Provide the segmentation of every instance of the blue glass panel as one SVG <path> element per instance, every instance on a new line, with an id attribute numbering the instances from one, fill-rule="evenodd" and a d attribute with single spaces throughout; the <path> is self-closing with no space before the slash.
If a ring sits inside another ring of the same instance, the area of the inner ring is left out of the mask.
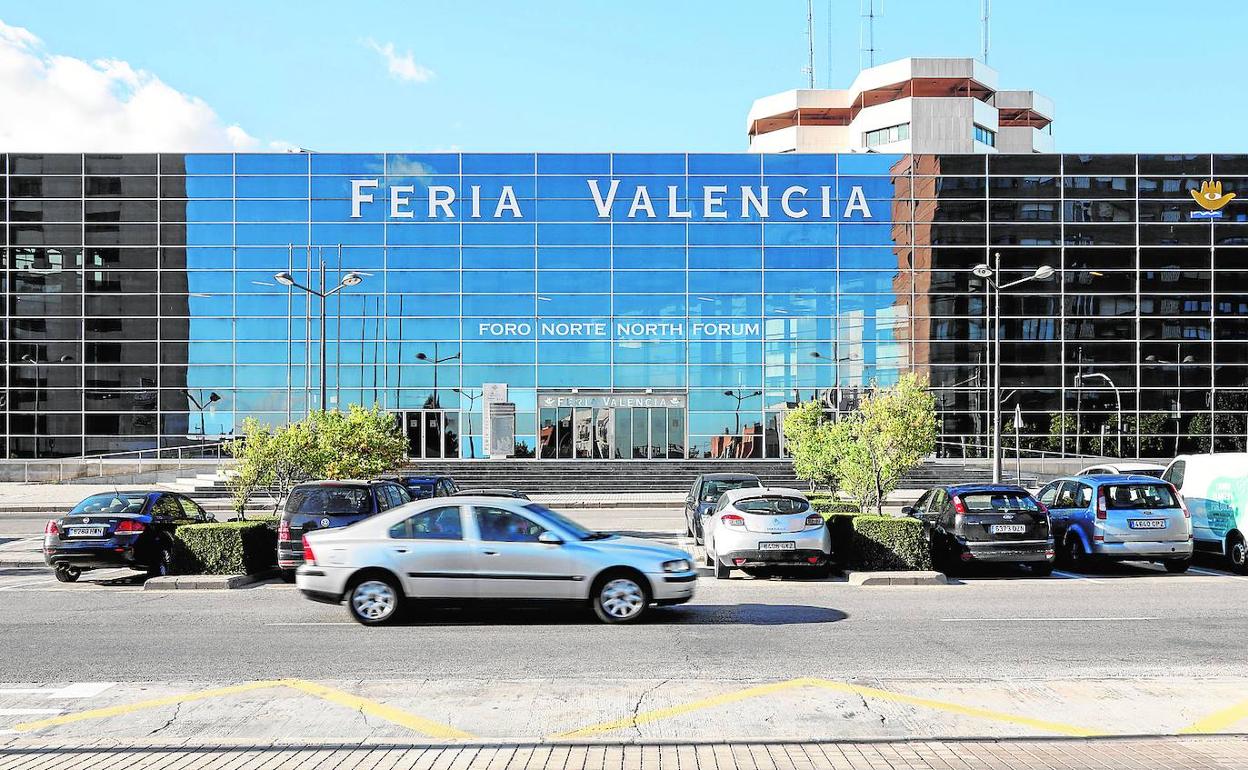
<path id="1" fill-rule="evenodd" d="M 761 319 L 745 317 L 734 317 L 732 318 L 708 318 L 691 320 L 689 334 L 691 340 L 711 340 L 722 339 L 735 340 L 762 339 L 762 330 Z"/>
<path id="2" fill-rule="evenodd" d="M 888 154 L 862 153 L 864 154 L 843 154 L 838 157 L 839 174 L 844 175 L 864 174 L 871 175 L 888 175 L 894 173 L 894 168 L 907 157 L 903 155 Z"/>
<path id="3" fill-rule="evenodd" d="M 201 297 L 193 296 L 188 297 L 189 314 L 194 317 L 211 316 L 229 316 L 233 314 L 233 297 L 229 295 L 214 295 Z M 283 298 L 283 308 L 285 303 Z"/>
<path id="4" fill-rule="evenodd" d="M 896 290 L 894 284 L 897 273 L 885 271 L 863 272 L 853 272 L 841 271 L 839 275 L 839 289 L 843 293 L 891 294 Z"/>
<path id="5" fill-rule="evenodd" d="M 684 294 L 662 295 L 641 295 L 615 294 L 614 299 L 614 312 L 617 317 L 626 317 L 630 319 L 647 316 L 670 317 L 682 317 L 686 315 L 686 298 Z"/>
<path id="6" fill-rule="evenodd" d="M 681 364 L 685 363 L 685 343 L 681 341 L 677 342 L 633 341 L 614 344 L 614 359 L 617 364 L 660 364 L 664 365 Z"/>
<path id="7" fill-rule="evenodd" d="M 802 245 L 825 246 L 834 246 L 837 242 L 837 224 L 828 222 L 814 222 L 798 224 L 780 223 L 772 222 L 763 226 L 764 232 L 764 243 L 768 246 L 798 246 Z"/>
<path id="8" fill-rule="evenodd" d="M 191 222 L 229 222 L 233 221 L 234 202 L 229 200 L 187 200 L 185 209 L 186 221 Z"/>
<path id="9" fill-rule="evenodd" d="M 894 179 L 887 177 L 849 177 L 843 176 L 838 179 L 838 197 L 843 213 L 844 207 L 849 200 L 855 187 L 861 188 L 863 194 L 867 199 L 886 201 L 891 201 L 895 196 L 895 188 Z M 885 216 L 889 213 L 886 207 L 882 210 L 876 206 L 870 206 L 876 217 Z"/>
<path id="10" fill-rule="evenodd" d="M 764 312 L 768 315 L 833 315 L 836 311 L 838 300 L 829 293 L 787 294 L 766 293 L 764 297 Z M 840 307 L 842 313 L 850 311 L 842 298 Z"/>
<path id="11" fill-rule="evenodd" d="M 236 216 L 238 221 L 251 222 L 306 222 L 308 218 L 308 204 L 306 200 L 239 200 L 236 205 Z"/>
<path id="12" fill-rule="evenodd" d="M 684 272 L 678 271 L 621 271 L 615 273 L 613 277 L 613 292 L 618 293 L 685 293 L 686 277 Z"/>
<path id="13" fill-rule="evenodd" d="M 416 340 L 459 340 L 461 325 L 459 318 L 440 319 L 436 318 L 410 318 L 401 320 L 395 319 L 389 319 L 386 323 L 387 337 L 393 339 Z"/>
<path id="14" fill-rule="evenodd" d="M 899 258 L 896 252 L 890 248 L 842 247 L 839 251 L 840 268 L 845 269 L 865 268 L 870 269 L 880 269 L 897 268 Z"/>
<path id="15" fill-rule="evenodd" d="M 529 341 L 514 341 L 510 342 L 465 342 L 462 346 L 462 359 L 465 364 L 492 363 L 533 363 L 536 350 L 534 343 Z M 476 403 L 480 406 L 480 400 Z"/>
<path id="16" fill-rule="evenodd" d="M 512 387 L 535 387 L 534 367 L 529 364 L 524 365 L 462 366 L 461 375 L 462 387 L 480 388 L 485 382 L 506 382 Z"/>
<path id="17" fill-rule="evenodd" d="M 837 265 L 837 249 L 828 247 L 800 247 L 796 248 L 780 247 L 769 247 L 764 254 L 765 265 L 769 270 L 778 269 L 834 269 Z M 841 250 L 842 257 L 845 250 Z"/>
<path id="18" fill-rule="evenodd" d="M 194 293 L 221 294 L 228 296 L 232 289 L 232 274 L 230 270 L 231 266 L 227 263 L 214 272 L 198 272 L 188 273 L 187 277 L 189 290 Z"/>
<path id="19" fill-rule="evenodd" d="M 465 315 L 528 316 L 533 316 L 536 301 L 533 294 L 521 295 L 486 295 L 464 295 L 463 302 L 463 311 Z"/>
<path id="20" fill-rule="evenodd" d="M 642 186 L 646 190 L 639 203 L 648 195 L 657 216 L 666 216 L 671 194 L 671 188 L 675 187 L 678 209 L 688 210 L 686 178 L 666 176 L 658 177 L 643 177 L 616 177 L 620 183 L 617 189 L 613 207 L 613 216 L 618 219 L 625 219 L 637 196 L 637 189 Z M 603 180 L 598 187 L 604 201 L 609 197 L 609 182 Z M 637 217 L 646 216 L 639 210 Z"/>
<path id="21" fill-rule="evenodd" d="M 593 316 L 607 317 L 611 312 L 611 296 L 607 294 L 581 294 L 577 295 L 559 294 L 538 294 L 538 313 L 544 317 Z"/>
<path id="22" fill-rule="evenodd" d="M 833 175 L 837 173 L 837 156 L 833 154 L 786 153 L 763 155 L 763 169 L 766 174 L 827 175 Z"/>
<path id="23" fill-rule="evenodd" d="M 537 174 L 606 174 L 610 173 L 611 160 L 609 154 L 537 154 Z"/>
<path id="24" fill-rule="evenodd" d="M 686 265 L 686 251 L 684 247 L 676 248 L 650 247 L 641 248 L 637 247 L 622 247 L 615 249 L 614 267 L 618 270 L 623 269 L 633 270 L 684 269 Z"/>
<path id="25" fill-rule="evenodd" d="M 532 245 L 534 240 L 534 225 L 527 223 L 465 223 L 462 227 L 462 244 L 467 245 Z"/>
<path id="26" fill-rule="evenodd" d="M 552 248 L 539 248 L 537 252 L 538 266 L 542 269 L 584 269 L 609 268 L 611 264 L 611 252 L 610 248 L 594 247 L 554 247 Z"/>
<path id="27" fill-rule="evenodd" d="M 571 365 L 538 365 L 537 380 L 539 386 L 545 388 L 563 388 L 574 387 L 597 388 L 606 388 L 611 386 L 610 367 L 598 365 L 583 366 Z"/>
<path id="28" fill-rule="evenodd" d="M 553 224 L 539 223 L 537 227 L 538 233 L 538 243 L 542 245 L 572 245 L 609 244 L 611 237 L 610 224 Z"/>
<path id="29" fill-rule="evenodd" d="M 442 246 L 444 247 L 423 247 L 415 248 L 391 247 L 386 250 L 387 265 L 392 269 L 413 269 L 417 268 L 432 269 L 457 269 L 460 265 L 459 248 Z M 389 229 L 389 234 L 393 238 L 394 229 Z"/>
<path id="30" fill-rule="evenodd" d="M 756 341 L 726 340 L 711 342 L 688 342 L 688 355 L 690 364 L 730 364 L 734 365 L 761 364 L 763 359 L 763 347 Z"/>
<path id="31" fill-rule="evenodd" d="M 762 249 L 754 247 L 701 247 L 688 249 L 688 265 L 690 269 L 743 269 L 758 268 L 762 261 Z"/>
<path id="32" fill-rule="evenodd" d="M 308 226 L 304 224 L 247 224 L 239 223 L 234 227 L 236 242 L 241 245 L 280 245 L 289 244 L 302 245 L 307 243 L 308 235 Z"/>
<path id="33" fill-rule="evenodd" d="M 690 177 L 688 181 L 688 197 L 700 201 L 705 199 L 705 187 L 724 187 L 726 191 L 712 191 L 719 197 L 726 201 L 735 202 L 729 204 L 724 207 L 729 213 L 730 218 L 740 213 L 740 202 L 744 196 L 742 187 L 750 187 L 755 195 L 762 197 L 760 178 L 756 176 L 742 176 L 721 175 L 717 176 L 708 176 Z"/>
<path id="34" fill-rule="evenodd" d="M 295 176 L 235 176 L 236 186 L 236 198 L 308 198 L 308 178 Z"/>
<path id="35" fill-rule="evenodd" d="M 591 199 L 592 195 L 591 188 L 587 181 L 587 176 L 537 176 L 537 192 L 539 198 L 558 198 Z M 609 189 L 609 182 L 606 177 L 598 178 L 600 192 L 605 199 Z"/>
<path id="36" fill-rule="evenodd" d="M 761 173 L 761 162 L 762 156 L 758 154 L 689 154 L 688 159 L 688 171 L 689 175 L 702 174 L 756 174 Z"/>
<path id="37" fill-rule="evenodd" d="M 460 226 L 456 223 L 442 223 L 394 224 L 386 224 L 386 242 L 391 245 L 428 245 L 459 244 Z"/>
<path id="38" fill-rule="evenodd" d="M 721 366 L 703 365 L 689 368 L 689 383 L 691 387 L 710 387 L 759 389 L 762 384 L 762 367 L 750 365 L 742 366 Z"/>
<path id="39" fill-rule="evenodd" d="M 679 366 L 663 366 L 653 367 L 649 366 L 617 365 L 614 369 L 614 386 L 618 388 L 639 388 L 648 387 L 679 388 L 685 386 L 685 367 Z"/>
<path id="40" fill-rule="evenodd" d="M 408 271 L 389 270 L 386 276 L 386 290 L 393 293 L 408 293 L 433 294 L 449 292 L 456 294 L 459 290 L 459 272 L 436 270 Z M 420 311 L 417 315 L 432 315 Z M 408 308 L 418 307 L 409 304 Z"/>
<path id="41" fill-rule="evenodd" d="M 686 226 L 682 224 L 622 224 L 618 223 L 614 225 L 613 235 L 614 243 L 618 245 L 653 245 L 684 244 Z"/>
<path id="42" fill-rule="evenodd" d="M 519 154 L 472 154 L 464 153 L 462 157 L 462 173 L 466 175 L 473 174 L 533 174 L 535 170 L 535 155 L 531 153 Z"/>
<path id="43" fill-rule="evenodd" d="M 228 198 L 233 196 L 233 177 L 193 177 L 187 176 L 186 181 L 186 194 L 188 198 Z"/>
<path id="44" fill-rule="evenodd" d="M 191 341 L 189 349 L 189 363 L 198 364 L 230 364 L 234 361 L 233 348 L 234 343 L 228 342 L 213 342 Z M 242 347 L 250 343 L 237 343 Z"/>
<path id="45" fill-rule="evenodd" d="M 186 174 L 233 174 L 234 155 L 230 154 L 188 154 L 183 157 Z"/>
<path id="46" fill-rule="evenodd" d="M 683 175 L 686 171 L 686 156 L 682 154 L 613 154 L 612 159 L 612 170 L 615 175 L 638 174 L 676 174 Z"/>
<path id="47" fill-rule="evenodd" d="M 472 176 L 465 176 L 462 180 L 462 189 L 465 195 L 470 195 L 472 187 L 479 187 L 482 201 L 492 201 L 496 204 L 501 197 L 505 188 L 510 188 L 513 195 L 519 200 L 531 199 L 536 196 L 536 178 L 532 176 L 523 177 L 509 176 L 494 176 L 490 177 Z M 521 204 L 523 212 L 525 207 Z M 486 210 L 483 203 L 483 211 Z"/>
<path id="48" fill-rule="evenodd" d="M 538 292 L 542 294 L 555 293 L 587 293 L 607 291 L 610 289 L 610 273 L 606 271 L 583 270 L 569 271 L 556 271 L 544 270 L 539 272 L 537 279 Z"/>
<path id="49" fill-rule="evenodd" d="M 766 289 L 768 293 L 810 293 L 831 292 L 835 291 L 836 272 L 811 270 L 809 271 L 767 271 L 766 278 Z"/>
<path id="50" fill-rule="evenodd" d="M 491 292 L 504 293 L 526 293 L 531 297 L 534 290 L 534 271 L 504 271 L 500 270 L 484 271 L 466 271 L 462 273 L 462 290 L 466 293 L 487 293 Z"/>
<path id="51" fill-rule="evenodd" d="M 387 173 L 394 174 L 420 176 L 441 174 L 452 175 L 460 174 L 460 154 L 439 153 L 441 154 L 386 154 Z"/>
<path id="52" fill-rule="evenodd" d="M 738 295 L 726 294 L 690 294 L 689 299 L 689 317 L 694 318 L 715 318 L 757 316 L 762 313 L 762 297 L 755 293 Z"/>
<path id="53" fill-rule="evenodd" d="M 460 299 L 457 293 L 445 294 L 424 294 L 416 295 L 391 293 L 386 298 L 387 315 L 400 317 L 419 316 L 458 316 L 460 309 Z"/>
<path id="54" fill-rule="evenodd" d="M 885 224 L 844 223 L 840 228 L 840 242 L 845 245 L 889 245 L 894 243 L 894 236 L 898 235 L 904 238 L 903 245 L 910 245 L 910 232 L 908 228 L 899 228 L 895 231 L 893 225 Z"/>
<path id="55" fill-rule="evenodd" d="M 688 245 L 760 245 L 762 241 L 763 229 L 762 225 L 755 223 L 693 223 L 688 226 Z"/>
<path id="56" fill-rule="evenodd" d="M 540 199 L 534 202 L 534 218 L 540 221 L 595 221 L 599 219 L 596 207 L 592 200 Z"/>
<path id="57" fill-rule="evenodd" d="M 485 247 L 472 247 L 463 250 L 463 269 L 532 269 L 534 261 L 533 248 Z"/>
<path id="58" fill-rule="evenodd" d="M 611 363 L 611 343 L 606 341 L 584 341 L 568 342 L 542 341 L 537 344 L 537 360 L 543 363 L 583 363 L 594 364 Z"/>
<path id="59" fill-rule="evenodd" d="M 233 243 L 234 233 L 234 226 L 230 224 L 208 224 L 188 223 L 186 227 L 186 242 L 188 246 L 213 245 L 229 245 Z M 306 240 L 306 226 L 304 226 L 304 235 L 302 240 Z"/>
<path id="60" fill-rule="evenodd" d="M 689 271 L 688 293 L 692 295 L 717 293 L 744 294 L 762 291 L 762 273 L 758 271 Z"/>
<path id="61" fill-rule="evenodd" d="M 257 173 L 280 174 L 292 174 L 307 173 L 309 153 L 290 153 L 265 154 L 261 153 L 240 153 L 236 155 L 236 173 L 241 174 Z"/>
<path id="62" fill-rule="evenodd" d="M 361 205 L 359 211 L 360 217 L 352 218 L 352 206 L 350 200 L 340 199 L 313 199 L 311 203 L 311 218 L 316 221 L 382 222 L 387 218 L 388 208 L 384 205 Z"/>
<path id="63" fill-rule="evenodd" d="M 385 157 L 381 154 L 329 154 L 315 153 L 310 156 L 311 174 L 343 174 L 380 175 L 385 172 Z"/>

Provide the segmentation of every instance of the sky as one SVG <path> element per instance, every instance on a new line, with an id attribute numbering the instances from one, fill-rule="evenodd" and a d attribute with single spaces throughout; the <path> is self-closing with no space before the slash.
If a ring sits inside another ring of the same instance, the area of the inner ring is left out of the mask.
<path id="1" fill-rule="evenodd" d="M 297 147 L 319 151 L 740 151 L 746 148 L 745 116 L 753 99 L 806 84 L 806 3 L 802 0 L 668 0 L 511 2 L 386 0 L 218 0 L 190 3 L 161 0 L 0 0 L 0 151 L 281 150 Z M 1243 31 L 1248 23 L 1248 1 L 1234 0 L 994 0 L 989 64 L 1001 72 L 1001 88 L 1038 90 L 1056 100 L 1055 145 L 1062 152 L 1248 152 L 1248 92 Z M 980 0 L 876 0 L 876 63 L 911 56 L 978 56 L 981 48 Z M 860 67 L 860 0 L 815 0 L 817 84 L 846 87 Z"/>

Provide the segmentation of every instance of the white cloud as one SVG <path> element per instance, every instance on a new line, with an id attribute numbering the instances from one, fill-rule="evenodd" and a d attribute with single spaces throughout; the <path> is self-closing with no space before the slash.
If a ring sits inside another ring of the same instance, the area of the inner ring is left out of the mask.
<path id="1" fill-rule="evenodd" d="M 432 70 L 416 62 L 413 55 L 410 51 L 400 55 L 392 42 L 380 43 L 370 38 L 364 41 L 366 45 L 384 58 L 387 64 L 389 73 L 398 80 L 422 83 L 427 82 L 433 78 L 435 74 Z"/>
<path id="2" fill-rule="evenodd" d="M 241 151 L 262 149 L 262 142 L 237 125 L 227 125 L 204 100 L 178 91 L 151 73 L 114 58 L 90 61 L 46 52 L 41 40 L 28 30 L 0 23 L 0 147 L 7 151 L 75 152 L 176 151 Z"/>

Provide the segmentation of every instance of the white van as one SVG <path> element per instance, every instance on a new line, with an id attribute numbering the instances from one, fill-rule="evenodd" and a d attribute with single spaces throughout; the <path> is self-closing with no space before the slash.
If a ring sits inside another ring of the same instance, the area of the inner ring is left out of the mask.
<path id="1" fill-rule="evenodd" d="M 1248 453 L 1217 453 L 1212 454 L 1179 455 L 1169 464 L 1162 477 L 1176 488 L 1184 499 L 1191 513 L 1195 550 L 1226 555 L 1234 572 L 1248 575 L 1248 464 Z"/>

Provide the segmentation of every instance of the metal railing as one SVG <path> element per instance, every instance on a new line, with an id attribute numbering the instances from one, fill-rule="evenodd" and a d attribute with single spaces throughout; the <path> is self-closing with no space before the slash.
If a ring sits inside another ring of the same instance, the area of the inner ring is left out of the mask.
<path id="1" fill-rule="evenodd" d="M 59 483 L 71 479 L 93 478 L 124 474 L 140 474 L 145 472 L 163 470 L 177 470 L 202 465 L 209 461 L 217 465 L 231 457 L 225 450 L 228 440 L 211 443 L 137 450 L 67 458 L 21 459 L 0 460 L 0 476 L 3 480 L 27 483 Z"/>

